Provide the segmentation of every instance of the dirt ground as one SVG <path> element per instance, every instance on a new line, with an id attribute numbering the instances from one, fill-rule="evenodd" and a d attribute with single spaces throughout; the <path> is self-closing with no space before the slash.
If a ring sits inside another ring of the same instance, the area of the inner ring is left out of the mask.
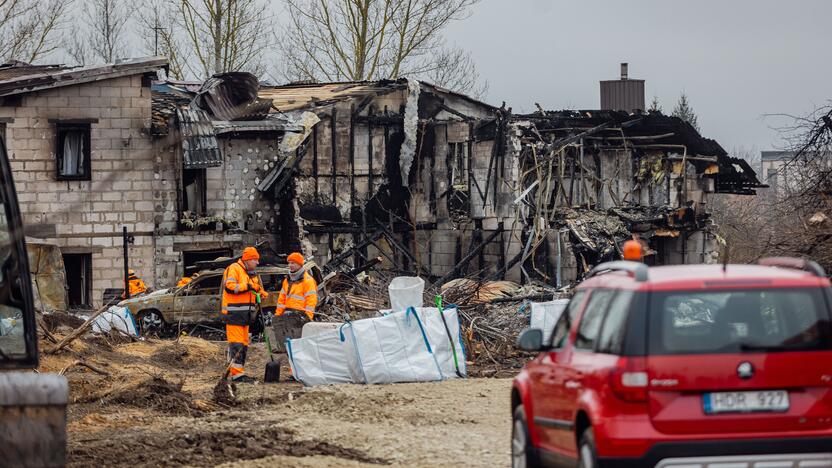
<path id="1" fill-rule="evenodd" d="M 230 407 L 212 402 L 212 391 L 224 368 L 224 343 L 183 336 L 178 340 L 151 340 L 120 344 L 104 339 L 76 341 L 68 352 L 43 356 L 40 372 L 64 372 L 71 385 L 68 430 L 68 457 L 70 466 L 259 466 L 308 467 L 339 466 L 434 466 L 451 463 L 473 466 L 506 466 L 509 462 L 510 415 L 508 409 L 510 378 L 476 378 L 429 383 L 366 386 L 351 385 L 305 388 L 292 380 L 275 384 L 239 385 L 237 405 Z M 249 352 L 248 373 L 261 379 L 267 356 L 262 344 L 254 344 Z M 512 372 L 477 369 L 477 375 L 504 375 Z M 103 375 L 74 363 L 79 360 L 94 365 Z M 289 369 L 283 368 L 283 380 Z"/>

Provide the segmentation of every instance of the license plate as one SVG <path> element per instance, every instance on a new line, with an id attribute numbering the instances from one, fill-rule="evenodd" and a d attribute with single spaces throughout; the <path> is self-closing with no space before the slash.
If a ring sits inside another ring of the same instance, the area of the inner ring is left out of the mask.
<path id="1" fill-rule="evenodd" d="M 732 412 L 776 412 L 787 411 L 789 408 L 789 401 L 788 392 L 784 390 L 771 390 L 765 391 L 721 392 L 705 393 L 703 396 L 703 405 L 705 414 L 710 414 Z"/>

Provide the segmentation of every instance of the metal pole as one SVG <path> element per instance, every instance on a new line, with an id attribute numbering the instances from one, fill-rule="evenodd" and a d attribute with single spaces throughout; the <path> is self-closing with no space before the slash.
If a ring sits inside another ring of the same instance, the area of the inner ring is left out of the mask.
<path id="1" fill-rule="evenodd" d="M 560 288 L 562 284 L 562 249 L 560 231 L 556 231 L 557 239 L 557 259 L 556 280 L 556 284 L 557 288 Z"/>
<path id="2" fill-rule="evenodd" d="M 128 242 L 129 244 L 127 227 L 125 226 L 123 229 L 123 246 L 124 268 L 124 295 L 125 299 L 130 299 L 129 284 L 129 259 Z"/>
<path id="3" fill-rule="evenodd" d="M 579 194 L 579 206 L 583 204 L 584 190 L 584 150 L 583 137 L 580 141 L 580 165 L 581 173 L 580 177 Z"/>

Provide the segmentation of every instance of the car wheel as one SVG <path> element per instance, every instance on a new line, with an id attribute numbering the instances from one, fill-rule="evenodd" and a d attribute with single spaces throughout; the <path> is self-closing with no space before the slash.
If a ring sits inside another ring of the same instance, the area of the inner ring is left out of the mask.
<path id="1" fill-rule="evenodd" d="M 523 405 L 519 405 L 515 409 L 513 416 L 511 446 L 512 464 L 512 468 L 538 468 L 540 465 L 530 441 L 528 430 L 528 426 Z"/>
<path id="2" fill-rule="evenodd" d="M 160 313 L 154 310 L 147 310 L 139 313 L 138 319 L 138 324 L 142 335 L 151 335 L 155 334 L 157 335 L 161 334 L 165 327 L 165 323 Z"/>
<path id="3" fill-rule="evenodd" d="M 597 459 L 597 453 L 594 438 L 594 434 L 592 428 L 589 428 L 585 430 L 580 439 L 579 448 L 579 459 L 578 468 L 594 468 L 598 466 Z"/>

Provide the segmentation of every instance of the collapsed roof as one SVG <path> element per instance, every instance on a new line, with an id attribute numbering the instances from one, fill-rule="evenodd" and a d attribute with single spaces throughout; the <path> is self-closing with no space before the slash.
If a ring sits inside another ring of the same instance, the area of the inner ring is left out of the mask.
<path id="1" fill-rule="evenodd" d="M 527 129 L 525 137 L 547 143 L 555 147 L 563 147 L 583 139 L 601 147 L 621 147 L 645 150 L 662 150 L 678 153 L 679 159 L 695 166 L 697 173 L 706 174 L 715 178 L 715 193 L 756 194 L 755 189 L 766 186 L 759 181 L 755 172 L 744 159 L 731 157 L 715 140 L 702 137 L 690 124 L 677 117 L 666 116 L 657 111 L 644 114 L 629 114 L 622 111 L 600 110 L 563 111 L 542 111 L 532 114 L 512 116 L 512 120 L 521 128 Z"/>

